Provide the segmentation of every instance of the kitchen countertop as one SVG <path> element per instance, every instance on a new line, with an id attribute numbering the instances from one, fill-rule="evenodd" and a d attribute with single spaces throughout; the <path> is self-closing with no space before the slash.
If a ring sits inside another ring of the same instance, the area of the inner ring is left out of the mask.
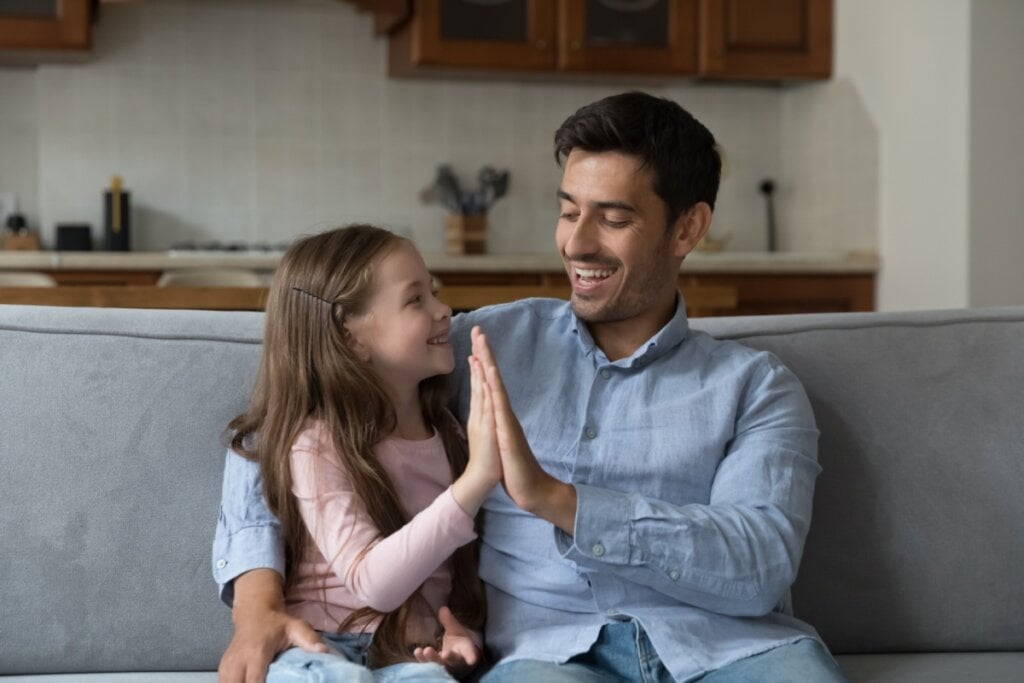
<path id="1" fill-rule="evenodd" d="M 0 251 L 0 270 L 131 270 L 154 271 L 189 268 L 245 268 L 259 270 L 274 270 L 281 256 L 281 252 L 213 252 L 179 251 L 143 252 L 96 252 Z M 681 273 L 736 273 L 759 274 L 786 273 L 828 274 L 875 274 L 880 266 L 878 256 L 870 252 L 725 252 L 694 252 L 684 261 Z M 553 252 L 549 254 L 493 254 L 457 256 L 425 252 L 424 257 L 429 269 L 438 272 L 563 272 L 561 259 Z"/>

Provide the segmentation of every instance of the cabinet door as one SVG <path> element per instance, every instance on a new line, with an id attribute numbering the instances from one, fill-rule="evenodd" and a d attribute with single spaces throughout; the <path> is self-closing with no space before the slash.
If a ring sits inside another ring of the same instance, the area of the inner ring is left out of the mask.
<path id="1" fill-rule="evenodd" d="M 700 63 L 702 76 L 744 79 L 829 78 L 832 68 L 832 28 L 833 0 L 701 0 L 702 29 Z"/>
<path id="2" fill-rule="evenodd" d="M 415 2 L 413 16 L 404 28 L 392 41 L 392 73 L 403 73 L 402 64 L 413 67 L 431 66 L 521 70 L 540 69 L 553 69 L 555 65 L 554 36 L 555 5 L 553 0 L 420 0 Z"/>
<path id="3" fill-rule="evenodd" d="M 40 52 L 74 50 L 84 51 L 90 48 L 90 36 L 91 0 L 0 0 L 0 51 L 9 56 L 19 50 Z"/>
<path id="4" fill-rule="evenodd" d="M 697 0 L 559 0 L 559 32 L 558 61 L 560 69 L 584 71 L 623 71 L 649 73 L 694 74 L 697 67 Z"/>

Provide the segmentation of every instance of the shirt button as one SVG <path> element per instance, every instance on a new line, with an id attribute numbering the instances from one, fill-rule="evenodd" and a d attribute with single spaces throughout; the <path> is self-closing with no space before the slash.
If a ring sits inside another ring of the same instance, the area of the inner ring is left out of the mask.
<path id="1" fill-rule="evenodd" d="M 677 570 L 671 570 L 669 573 L 669 578 L 670 576 L 671 580 L 676 581 L 680 578 L 680 572 Z"/>
<path id="2" fill-rule="evenodd" d="M 605 550 L 602 544 L 598 543 L 593 546 L 592 550 L 594 557 L 599 557 L 604 556 Z"/>
<path id="3" fill-rule="evenodd" d="M 591 427 L 587 427 L 584 433 L 587 439 L 593 439 L 597 436 L 596 430 Z"/>
<path id="4" fill-rule="evenodd" d="M 217 569 L 222 569 L 226 567 L 228 562 L 224 559 L 219 559 L 216 564 Z"/>
<path id="5" fill-rule="evenodd" d="M 601 378 L 606 379 L 606 380 L 610 378 L 611 374 L 610 370 L 604 369 L 599 372 L 601 373 L 600 374 Z"/>

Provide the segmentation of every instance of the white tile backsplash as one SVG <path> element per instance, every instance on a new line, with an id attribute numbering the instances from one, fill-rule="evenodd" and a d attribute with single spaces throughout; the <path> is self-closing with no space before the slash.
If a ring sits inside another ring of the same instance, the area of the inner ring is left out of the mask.
<path id="1" fill-rule="evenodd" d="M 102 216 L 101 194 L 113 173 L 122 174 L 135 206 L 133 231 L 135 248 L 161 249 L 186 240 L 285 242 L 297 235 L 352 221 L 376 222 L 416 238 L 424 250 L 442 250 L 444 209 L 418 199 L 440 163 L 450 163 L 466 184 L 472 184 L 484 164 L 512 170 L 510 191 L 490 212 L 488 246 L 494 252 L 548 252 L 552 247 L 560 171 L 553 161 L 552 133 L 568 114 L 599 97 L 637 87 L 678 100 L 714 131 L 728 158 L 712 234 L 733 234 L 730 250 L 762 250 L 766 242 L 764 202 L 756 187 L 765 176 L 776 179 L 780 240 L 789 249 L 872 249 L 877 242 L 878 170 L 877 134 L 851 86 L 834 82 L 786 88 L 680 83 L 652 87 L 631 85 L 621 77 L 613 83 L 534 82 L 387 78 L 387 40 L 374 34 L 372 17 L 343 2 L 278 0 L 148 0 L 144 3 L 106 3 L 95 31 L 93 59 L 82 65 L 44 65 L 34 70 L 0 69 L 0 193 L 14 192 L 46 242 L 52 244 L 55 222 L 90 221 L 98 239 Z"/>

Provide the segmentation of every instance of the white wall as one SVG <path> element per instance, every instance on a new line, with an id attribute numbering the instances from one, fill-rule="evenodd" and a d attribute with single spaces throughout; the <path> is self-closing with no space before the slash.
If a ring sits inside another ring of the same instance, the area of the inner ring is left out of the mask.
<path id="1" fill-rule="evenodd" d="M 969 305 L 974 306 L 1024 304 L 1024 151 L 1024 132 L 1021 125 L 1021 114 L 1024 110 L 1024 79 L 1020 73 L 1024 62 L 1024 41 L 1020 38 L 1024 23 L 1024 4 L 1018 0 L 975 0 L 971 7 L 970 94 L 971 112 L 970 130 L 969 273 Z"/>
<path id="2" fill-rule="evenodd" d="M 95 33 L 93 58 L 84 65 L 48 65 L 14 76 L 2 69 L 4 81 L 16 79 L 27 103 L 10 114 L 7 98 L 0 99 L 0 146 L 13 137 L 31 139 L 37 153 L 24 164 L 32 180 L 15 183 L 31 221 L 50 244 L 56 222 L 85 221 L 100 229 L 102 190 L 113 173 L 121 174 L 133 196 L 135 248 L 159 250 L 184 240 L 285 242 L 295 235 L 354 220 L 378 222 L 415 237 L 425 250 L 442 249 L 443 209 L 418 203 L 418 192 L 432 179 L 436 164 L 450 161 L 467 180 L 485 163 L 512 169 L 511 192 L 492 211 L 489 247 L 494 252 L 546 252 L 552 248 L 558 170 L 551 153 L 552 131 L 574 109 L 607 94 L 638 87 L 679 100 L 710 127 L 727 153 L 730 169 L 722 185 L 713 234 L 732 235 L 731 250 L 762 250 L 766 242 L 764 202 L 756 187 L 763 177 L 774 177 L 783 188 L 803 187 L 803 194 L 779 192 L 779 215 L 801 215 L 799 207 L 811 200 L 848 206 L 857 199 L 841 188 L 824 198 L 788 177 L 786 145 L 807 149 L 806 139 L 783 135 L 782 113 L 787 90 L 775 87 L 697 84 L 682 78 L 657 87 L 621 79 L 601 84 L 387 79 L 386 40 L 374 36 L 371 18 L 338 1 L 234 0 L 151 0 L 105 5 Z M 874 214 L 841 223 L 831 206 L 820 206 L 798 227 L 786 221 L 779 226 L 784 246 L 797 251 L 875 247 Z M 826 84 L 811 84 L 804 92 L 822 91 L 823 110 L 843 116 Z M 7 122 L 27 118 L 38 127 L 26 138 Z M 873 183 L 877 164 L 870 159 L 854 175 Z M 831 148 L 856 145 L 856 140 L 834 143 L 817 137 Z M 844 152 L 846 172 L 858 160 Z"/>
<path id="3" fill-rule="evenodd" d="M 12 195 L 17 199 L 19 211 L 31 213 L 29 218 L 36 219 L 38 210 L 38 150 L 36 116 L 36 82 L 32 71 L 25 69 L 0 69 L 0 194 Z"/>
<path id="4" fill-rule="evenodd" d="M 961 0 L 836 0 L 835 78 L 851 82 L 879 132 L 879 251 L 882 262 L 877 301 L 881 309 L 914 309 L 956 307 L 968 304 L 968 195 L 970 2 Z"/>

